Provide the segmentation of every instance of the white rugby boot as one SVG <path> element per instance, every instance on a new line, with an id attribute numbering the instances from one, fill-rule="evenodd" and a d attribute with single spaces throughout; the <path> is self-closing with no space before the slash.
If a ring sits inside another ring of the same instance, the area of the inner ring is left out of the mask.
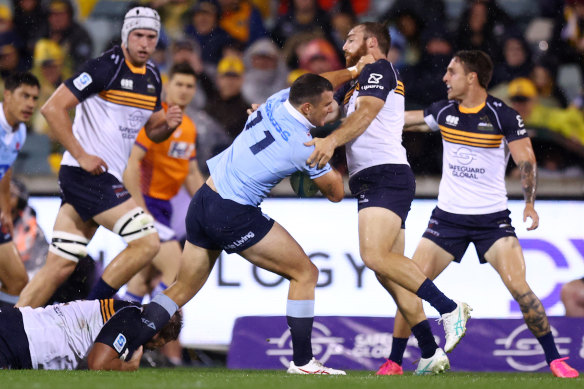
<path id="1" fill-rule="evenodd" d="M 465 335 L 466 331 L 466 323 L 471 317 L 472 308 L 467 304 L 463 302 L 456 302 L 457 306 L 455 310 L 449 313 L 442 315 L 438 322 L 443 324 L 445 333 L 445 342 L 444 351 L 448 353 L 451 352 Z"/>
<path id="2" fill-rule="evenodd" d="M 326 367 L 319 361 L 313 357 L 306 365 L 300 366 L 296 366 L 292 360 L 286 373 L 293 374 L 306 374 L 329 375 L 346 375 L 345 371 Z"/>
<path id="3" fill-rule="evenodd" d="M 443 373 L 446 370 L 450 369 L 450 365 L 449 360 L 444 351 L 440 348 L 437 348 L 433 356 L 429 358 L 421 358 L 415 371 L 413 375 L 435 375 Z"/>

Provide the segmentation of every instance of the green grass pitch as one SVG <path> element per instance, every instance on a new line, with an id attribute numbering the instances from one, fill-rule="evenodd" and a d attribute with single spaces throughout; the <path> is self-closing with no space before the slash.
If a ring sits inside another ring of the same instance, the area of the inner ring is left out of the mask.
<path id="1" fill-rule="evenodd" d="M 285 371 L 259 370 L 230 370 L 222 368 L 186 368 L 184 369 L 141 369 L 136 372 L 127 373 L 117 372 L 67 371 L 0 371 L 0 389 L 38 389 L 42 388 L 67 389 L 71 388 L 78 389 L 200 389 L 228 388 L 241 389 L 275 388 L 280 389 L 339 389 L 346 388 L 389 389 L 416 388 L 439 389 L 508 389 L 549 388 L 557 389 L 568 388 L 583 388 L 584 379 L 559 379 L 548 373 L 462 373 L 448 372 L 440 376 L 418 377 L 407 371 L 404 376 L 382 377 L 375 376 L 373 372 L 359 371 L 349 371 L 347 376 L 295 376 L 286 374 Z"/>

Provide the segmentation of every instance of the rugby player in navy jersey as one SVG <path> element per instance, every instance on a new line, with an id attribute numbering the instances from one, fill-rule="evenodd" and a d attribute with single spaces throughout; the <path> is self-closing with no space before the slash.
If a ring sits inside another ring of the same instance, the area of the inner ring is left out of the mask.
<path id="1" fill-rule="evenodd" d="M 159 71 L 149 59 L 155 48 L 159 37 L 160 19 L 157 11 L 144 7 L 134 7 L 125 16 L 122 31 L 122 44 L 85 63 L 78 74 L 61 84 L 41 109 L 49 125 L 51 133 L 66 149 L 59 173 L 59 183 L 63 201 L 56 220 L 46 264 L 22 292 L 17 306 L 39 306 L 45 304 L 58 286 L 72 273 L 79 258 L 86 255 L 86 247 L 100 225 L 121 236 L 129 245 L 114 258 L 88 296 L 89 299 L 110 297 L 135 274 L 152 260 L 159 248 L 160 242 L 152 217 L 139 207 L 122 184 L 122 175 L 138 132 L 143 126 L 149 138 L 156 142 L 164 141 L 182 121 L 182 110 L 177 106 L 170 106 L 166 113 L 162 110 L 160 97 L 161 83 Z M 69 110 L 76 109 L 74 123 L 70 121 Z"/>
<path id="2" fill-rule="evenodd" d="M 26 126 L 24 122 L 28 121 L 33 114 L 36 107 L 39 94 L 40 85 L 36 77 L 30 73 L 14 73 L 5 78 L 4 98 L 0 106 L 0 242 L 0 304 L 4 303 L 11 306 L 17 302 L 19 294 L 28 281 L 26 270 L 12 239 L 13 226 L 10 190 L 12 171 L 11 167 L 24 144 L 26 139 Z"/>
<path id="3" fill-rule="evenodd" d="M 153 349 L 158 348 L 170 341 L 176 340 L 182 327 L 182 315 L 178 310 L 169 322 L 147 343 L 137 343 L 138 332 L 135 330 L 140 326 L 142 306 L 135 303 L 110 299 L 103 300 L 73 301 L 68 303 L 51 305 L 43 308 L 25 308 L 4 307 L 0 309 L 0 369 L 74 370 L 79 369 L 132 371 L 138 369 L 143 349 Z"/>
<path id="4" fill-rule="evenodd" d="M 412 258 L 430 279 L 435 279 L 452 261 L 459 262 L 470 243 L 474 244 L 481 263 L 490 263 L 500 276 L 504 284 L 519 305 L 527 326 L 542 346 L 546 360 L 555 376 L 566 378 L 578 377 L 578 372 L 567 364 L 558 352 L 543 305 L 527 283 L 524 257 L 507 209 L 505 173 L 509 152 L 519 169 L 525 202 L 523 221 L 532 220 L 527 230 L 535 230 L 539 224 L 539 218 L 534 206 L 536 194 L 536 159 L 521 116 L 500 100 L 489 95 L 486 89 L 491 78 L 493 65 L 488 55 L 481 51 L 458 51 L 447 67 L 443 80 L 446 85 L 448 99 L 436 102 L 424 110 L 406 112 L 405 124 L 441 132 L 443 142 L 443 168 L 438 197 L 438 203 L 431 216 L 428 226 Z M 394 326 L 394 341 L 385 374 L 400 374 L 402 358 L 410 332 L 402 314 L 398 311 Z M 411 310 L 423 311 L 422 302 L 410 293 L 404 298 Z"/>
<path id="5" fill-rule="evenodd" d="M 358 200 L 359 241 L 361 257 L 365 265 L 374 271 L 380 283 L 393 297 L 420 345 L 422 357 L 415 371 L 420 375 L 441 373 L 449 368 L 449 361 L 443 349 L 439 348 L 434 339 L 428 321 L 422 312 L 412 311 L 410 306 L 402 300 L 402 296 L 414 293 L 428 302 L 440 312 L 446 334 L 445 350 L 449 352 L 464 335 L 471 308 L 467 304 L 454 301 L 444 295 L 413 261 L 404 256 L 405 236 L 405 223 L 415 192 L 415 180 L 402 145 L 402 133 L 404 121 L 404 87 L 395 68 L 386 58 L 391 42 L 388 30 L 384 25 L 377 23 L 361 23 L 351 30 L 343 47 L 348 66 L 353 66 L 363 56 L 370 54 L 376 61 L 365 66 L 357 79 L 343 85 L 335 95 L 335 100 L 347 116 L 339 128 L 324 138 L 316 138 L 305 144 L 316 146 L 307 162 L 312 166 L 321 166 L 329 161 L 336 147 L 345 145 L 350 179 L 349 184 L 352 193 Z"/>

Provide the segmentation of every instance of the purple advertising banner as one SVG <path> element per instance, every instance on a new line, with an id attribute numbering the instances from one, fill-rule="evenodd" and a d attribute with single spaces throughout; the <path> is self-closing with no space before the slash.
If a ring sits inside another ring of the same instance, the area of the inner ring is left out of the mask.
<path id="1" fill-rule="evenodd" d="M 448 354 L 453 371 L 491 371 L 526 372 L 549 371 L 542 349 L 537 340 L 527 328 L 522 319 L 472 319 L 468 322 L 466 336 L 452 353 Z M 391 352 L 393 318 L 367 317 L 348 317 L 327 316 L 315 318 L 312 342 L 314 356 L 331 367 L 349 370 L 377 370 Z M 287 369 L 292 356 L 291 340 L 285 317 L 275 316 L 252 316 L 236 319 L 227 364 L 231 369 Z M 549 317 L 557 346 L 561 355 L 570 357 L 569 364 L 580 371 L 584 371 L 584 318 Z M 404 356 L 404 370 L 414 370 L 420 355 L 416 340 L 411 336 Z M 442 326 L 430 318 L 432 330 L 439 346 L 444 346 L 444 332 Z"/>

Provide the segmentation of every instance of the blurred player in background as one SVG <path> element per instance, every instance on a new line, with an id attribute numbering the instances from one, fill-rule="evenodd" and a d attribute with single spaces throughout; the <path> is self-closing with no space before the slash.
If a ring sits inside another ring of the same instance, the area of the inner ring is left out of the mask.
<path id="1" fill-rule="evenodd" d="M 175 280 L 180 263 L 181 248 L 176 236 L 170 225 L 173 211 L 170 201 L 178 192 L 183 184 L 192 197 L 205 181 L 198 168 L 196 157 L 196 138 L 197 134 L 195 125 L 189 117 L 183 114 L 181 125 L 176 129 L 171 137 L 160 143 L 154 143 L 147 136 L 143 128 L 136 138 L 124 176 L 124 183 L 137 204 L 152 215 L 162 243 L 160 249 L 153 262 L 129 281 L 125 298 L 141 303 L 145 294 L 152 292 L 150 286 L 153 270 L 161 272 L 162 278 L 156 290 L 163 291 Z M 170 71 L 166 92 L 166 102 L 162 102 L 163 110 L 173 105 L 179 106 L 183 111 L 195 95 L 196 76 L 194 70 L 186 63 L 174 65 Z"/>
<path id="2" fill-rule="evenodd" d="M 132 371 L 138 369 L 143 350 L 142 345 L 135 342 L 136 334 L 135 328 L 139 326 L 142 307 L 131 302 L 107 300 L 76 301 L 34 309 L 29 307 L 19 308 L 8 307 L 0 309 L 0 369 L 74 370 L 79 369 Z M 151 349 L 157 348 L 170 341 L 177 339 L 182 326 L 182 317 L 178 311 L 152 340 L 143 344 L 144 348 Z"/>
<path id="3" fill-rule="evenodd" d="M 13 212 L 11 204 L 10 186 L 12 174 L 11 167 L 24 144 L 26 139 L 26 127 L 24 123 L 31 118 L 35 110 L 40 90 L 40 84 L 36 77 L 29 73 L 13 73 L 4 80 L 5 85 L 0 112 L 0 245 L 0 304 L 14 305 L 18 301 L 18 296 L 28 281 L 26 270 L 12 240 L 13 228 Z"/>
<path id="4" fill-rule="evenodd" d="M 46 264 L 22 293 L 17 305 L 35 307 L 45 304 L 54 291 L 73 271 L 79 258 L 86 255 L 86 248 L 100 224 L 120 236 L 129 244 L 106 268 L 102 276 L 92 290 L 88 298 L 109 298 L 135 274 L 151 261 L 158 251 L 160 243 L 152 218 L 136 203 L 121 182 L 124 170 L 137 134 L 143 126 L 147 135 L 155 142 L 166 140 L 180 123 L 182 112 L 178 106 L 169 107 L 166 113 L 162 110 L 160 95 L 162 87 L 158 70 L 149 60 L 159 39 L 160 19 L 156 10 L 144 7 L 135 7 L 126 13 L 122 30 L 122 44 L 87 62 L 78 74 L 61 84 L 41 109 L 53 135 L 66 149 L 59 173 L 59 180 L 63 201 L 55 222 L 50 249 Z M 76 107 L 75 121 L 71 123 L 68 111 Z"/>
<path id="5" fill-rule="evenodd" d="M 161 241 L 161 247 L 151 264 L 144 268 L 129 281 L 124 299 L 141 303 L 145 294 L 150 293 L 150 298 L 166 289 L 175 279 L 179 268 L 182 249 L 175 233 L 171 228 L 172 210 L 171 200 L 184 184 L 191 198 L 204 182 L 196 157 L 196 140 L 197 134 L 195 124 L 188 116 L 183 115 L 181 124 L 165 142 L 153 143 L 147 136 L 144 129 L 141 130 L 132 149 L 128 165 L 124 173 L 124 183 L 137 204 L 149 212 L 152 216 Z M 166 89 L 166 102 L 162 104 L 165 111 L 169 106 L 176 105 L 184 111 L 194 96 L 196 81 L 195 71 L 186 63 L 178 63 L 171 68 Z M 163 352 L 173 364 L 178 365 L 182 362 L 182 350 L 179 342 L 172 342 L 164 347 Z M 153 280 L 161 279 L 153 289 Z"/>
<path id="6" fill-rule="evenodd" d="M 489 95 L 486 89 L 493 73 L 493 65 L 489 56 L 480 50 L 456 52 L 443 77 L 449 99 L 436 102 L 425 110 L 406 112 L 405 126 L 418 126 L 426 124 L 433 131 L 440 131 L 443 139 L 443 169 L 437 205 L 433 212 L 426 230 L 412 258 L 430 279 L 434 279 L 453 261 L 460 262 L 470 242 L 474 244 L 481 263 L 489 262 L 500 276 L 504 284 L 519 305 L 525 322 L 544 350 L 546 360 L 555 376 L 566 378 L 578 377 L 578 373 L 560 357 L 543 305 L 527 283 L 524 257 L 509 216 L 505 182 L 506 165 L 510 154 L 520 170 L 525 202 L 523 221 L 532 220 L 528 230 L 535 230 L 540 223 L 535 207 L 537 166 L 531 142 L 520 115 L 501 101 Z M 400 365 L 410 331 L 401 313 L 397 312 L 394 327 L 394 340 L 388 365 Z M 410 310 L 423 311 L 422 303 L 415 295 L 409 294 L 403 297 Z M 397 375 L 402 368 L 394 366 Z"/>

